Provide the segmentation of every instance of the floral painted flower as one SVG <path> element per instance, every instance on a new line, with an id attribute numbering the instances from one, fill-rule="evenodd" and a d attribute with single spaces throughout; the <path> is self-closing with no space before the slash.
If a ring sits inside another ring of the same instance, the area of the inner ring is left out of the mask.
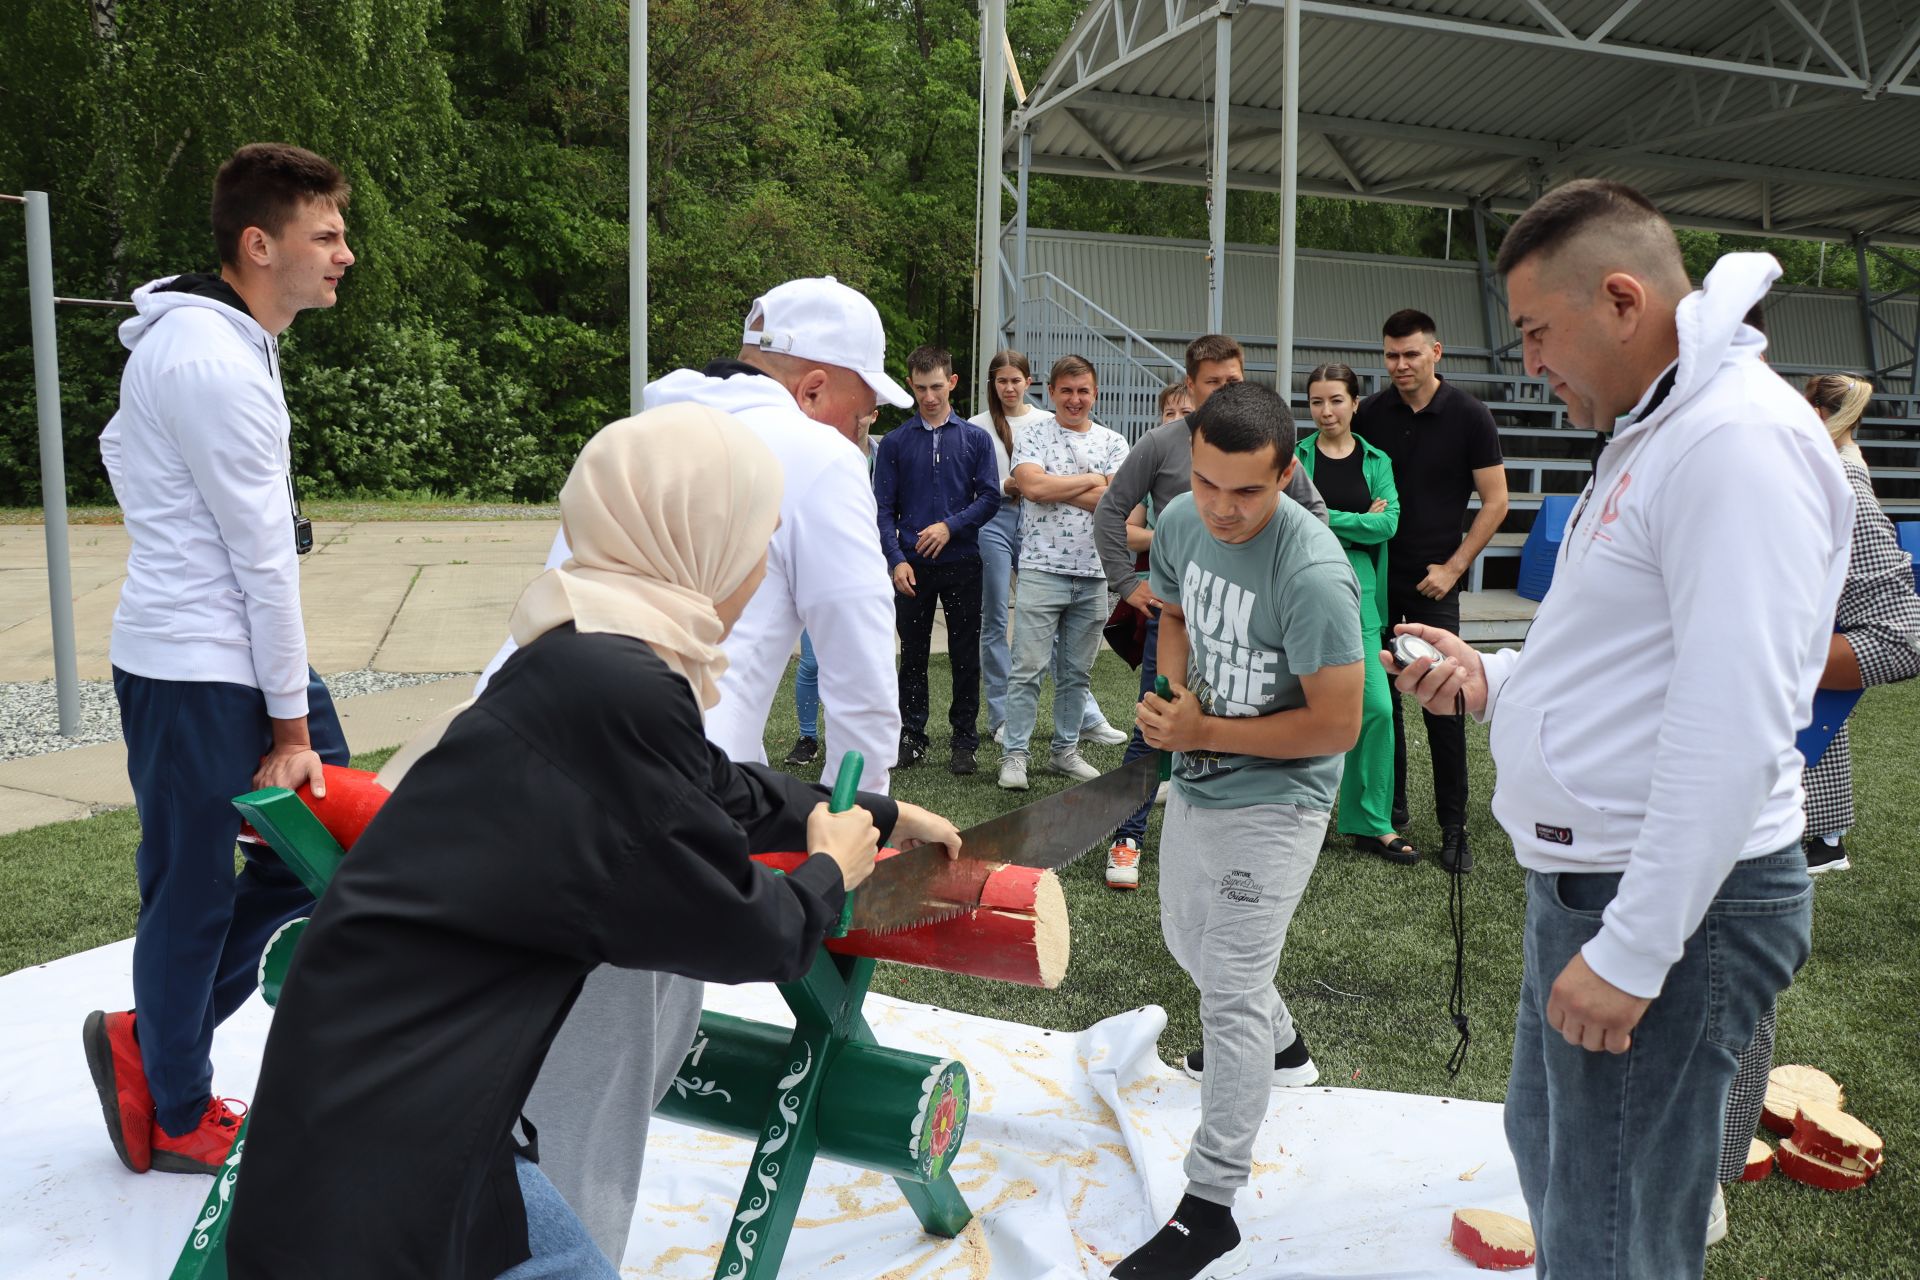
<path id="1" fill-rule="evenodd" d="M 948 1088 L 944 1093 L 934 1112 L 932 1124 L 931 1149 L 934 1157 L 937 1161 L 945 1155 L 954 1135 L 958 1118 L 959 1103 L 952 1089 Z"/>

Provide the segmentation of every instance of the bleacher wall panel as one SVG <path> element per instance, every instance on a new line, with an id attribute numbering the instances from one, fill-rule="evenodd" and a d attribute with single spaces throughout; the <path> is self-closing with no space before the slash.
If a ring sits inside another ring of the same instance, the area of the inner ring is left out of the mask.
<path id="1" fill-rule="evenodd" d="M 1294 329 L 1301 338 L 1356 343 L 1372 350 L 1383 318 L 1400 307 L 1415 306 L 1435 316 L 1443 343 L 1456 348 L 1447 365 L 1463 371 L 1488 369 L 1488 359 L 1464 354 L 1487 346 L 1474 265 L 1462 262 L 1303 251 L 1297 256 L 1301 284 Z M 1207 328 L 1206 242 L 1032 230 L 1028 234 L 1028 272 L 1050 272 L 1178 359 L 1186 341 Z M 1856 297 L 1850 291 L 1809 289 L 1777 292 L 1767 302 L 1772 359 L 1787 365 L 1860 371 L 1868 364 Z M 1250 366 L 1272 367 L 1278 251 L 1269 246 L 1229 245 L 1225 273 L 1225 327 L 1246 345 Z M 1901 299 L 1881 309 L 1899 333 L 1912 339 L 1917 304 Z M 1297 347 L 1299 362 L 1360 361 L 1352 348 Z M 1883 360 L 1892 361 L 1903 352 L 1884 332 L 1880 335 Z M 1495 324 L 1504 325 L 1502 309 L 1496 307 Z M 1496 337 L 1503 344 L 1510 336 L 1503 328 Z"/>

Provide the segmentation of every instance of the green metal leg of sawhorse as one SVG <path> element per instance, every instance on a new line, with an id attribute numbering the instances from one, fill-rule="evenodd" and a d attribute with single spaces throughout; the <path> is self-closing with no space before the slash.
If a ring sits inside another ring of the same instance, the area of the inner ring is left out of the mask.
<path id="1" fill-rule="evenodd" d="M 714 1274 L 722 1280 L 770 1280 L 778 1274 L 813 1162 L 819 1156 L 891 1175 L 928 1233 L 951 1238 L 965 1228 L 972 1215 L 949 1171 L 964 1139 L 971 1091 L 963 1064 L 879 1045 L 860 1010 L 875 966 L 871 959 L 837 956 L 822 950 L 806 978 L 779 988 L 796 1018 L 791 1030 L 710 1012 L 659 1113 L 696 1127 L 753 1138 L 755 1150 Z"/>

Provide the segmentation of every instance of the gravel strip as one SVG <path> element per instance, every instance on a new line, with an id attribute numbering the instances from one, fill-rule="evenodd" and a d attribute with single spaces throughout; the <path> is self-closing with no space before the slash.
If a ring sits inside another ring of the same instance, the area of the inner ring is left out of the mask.
<path id="1" fill-rule="evenodd" d="M 79 686 L 81 722 L 79 733 L 70 738 L 60 735 L 56 686 L 53 680 L 30 682 L 0 682 L 0 760 L 15 759 L 118 740 L 120 735 L 118 708 L 111 681 L 81 681 Z M 335 700 L 438 681 L 452 675 L 470 677 L 475 673 L 392 673 L 363 669 L 324 677 Z"/>

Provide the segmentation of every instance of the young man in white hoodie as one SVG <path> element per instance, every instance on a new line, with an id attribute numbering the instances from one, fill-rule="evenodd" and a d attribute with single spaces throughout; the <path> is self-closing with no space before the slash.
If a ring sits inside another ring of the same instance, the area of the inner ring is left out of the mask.
<path id="1" fill-rule="evenodd" d="M 269 850 L 249 844 L 242 873 L 232 873 L 240 819 L 231 799 L 257 787 L 306 785 L 324 795 L 321 761 L 345 766 L 349 756 L 327 688 L 308 666 L 296 558 L 312 544 L 295 497 L 277 339 L 302 309 L 331 307 L 352 257 L 342 218 L 350 190 L 338 167 L 309 151 L 282 144 L 252 144 L 237 150 L 216 175 L 211 218 L 222 265 L 218 275 L 183 275 L 154 281 L 134 293 L 137 314 L 119 328 L 129 355 L 119 409 L 101 434 L 101 450 L 130 539 L 127 573 L 113 627 L 110 657 L 142 836 L 135 858 L 141 899 L 133 961 L 134 1011 L 90 1014 L 84 1028 L 85 1053 L 115 1149 L 131 1170 L 215 1173 L 239 1132 L 237 1114 L 210 1090 L 212 1030 L 249 998 L 263 946 L 278 926 L 313 909 L 313 896 Z"/>
<path id="2" fill-rule="evenodd" d="M 1439 628 L 1399 625 L 1442 649 L 1443 662 L 1415 661 L 1396 680 L 1435 713 L 1464 709 L 1489 723 L 1497 778 L 1493 808 L 1529 875 L 1525 963 L 1505 1124 L 1537 1240 L 1539 1271 L 1556 1279 L 1700 1276 L 1725 1100 L 1741 1048 L 1810 950 L 1811 887 L 1801 849 L 1801 762 L 1794 735 L 1808 720 L 1846 567 L 1853 498 L 1813 410 L 1761 360 L 1765 338 L 1741 319 L 1781 272 L 1768 254 L 1727 255 L 1691 293 L 1673 231 L 1645 197 L 1617 183 L 1583 179 L 1545 195 L 1509 231 L 1498 258 L 1528 369 L 1613 435 L 1569 524 L 1552 583 L 1522 651 L 1483 656 Z"/>
<path id="3" fill-rule="evenodd" d="M 914 399 L 884 372 L 885 336 L 878 312 L 863 294 L 829 277 L 789 281 L 755 300 L 746 319 L 739 357 L 671 373 L 643 389 L 646 409 L 688 401 L 734 414 L 774 451 L 786 477 L 780 525 L 770 545 L 767 575 L 723 645 L 729 664 L 719 680 L 720 702 L 706 713 L 706 736 L 739 763 L 765 763 L 765 720 L 802 629 L 812 638 L 822 699 L 831 710 L 822 778 L 831 782 L 847 749 L 864 755 L 863 789 L 885 793 L 902 733 L 894 650 L 894 588 L 879 540 L 877 508 L 860 439 L 878 398 L 905 409 Z M 637 1198 L 648 1121 L 695 1036 L 703 984 L 673 975 L 603 968 L 590 976 L 549 1052 L 524 1113 L 540 1131 L 541 1165 L 615 1266 L 621 1262 Z M 547 561 L 554 568 L 569 556 L 561 533 Z M 483 674 L 481 685 L 514 649 L 510 639 Z"/>

